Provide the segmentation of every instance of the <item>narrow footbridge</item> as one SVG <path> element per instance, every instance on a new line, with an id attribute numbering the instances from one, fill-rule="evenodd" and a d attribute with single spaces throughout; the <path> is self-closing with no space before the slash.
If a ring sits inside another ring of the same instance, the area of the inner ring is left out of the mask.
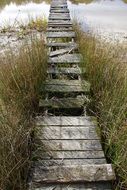
<path id="1" fill-rule="evenodd" d="M 100 138 L 97 133 L 97 124 L 96 119 L 88 115 L 87 110 L 89 103 L 90 85 L 87 80 L 82 80 L 86 75 L 86 71 L 80 68 L 80 64 L 82 61 L 82 57 L 78 51 L 78 45 L 75 40 L 76 35 L 73 28 L 67 4 L 67 0 L 52 0 L 47 31 L 47 47 L 49 51 L 47 77 L 45 84 L 41 88 L 46 92 L 40 100 L 39 105 L 41 116 L 38 116 L 35 120 L 35 128 L 34 137 L 35 149 L 33 152 L 33 165 L 31 171 L 31 180 L 29 183 L 29 190 L 111 190 L 111 184 L 115 177 L 111 164 L 107 163 L 100 141 Z"/>

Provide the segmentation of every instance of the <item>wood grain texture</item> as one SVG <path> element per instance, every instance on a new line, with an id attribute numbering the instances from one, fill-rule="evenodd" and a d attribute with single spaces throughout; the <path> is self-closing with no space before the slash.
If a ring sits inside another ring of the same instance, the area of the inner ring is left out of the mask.
<path id="1" fill-rule="evenodd" d="M 42 117 L 44 116 L 38 116 L 40 117 L 36 117 L 36 121 L 35 119 L 36 125 L 40 126 L 39 125 L 49 126 L 47 125 L 52 126 L 77 126 L 75 125 L 80 126 L 95 126 L 95 124 L 92 117 L 78 116 L 77 117 L 71 116 L 46 116 Z"/>
<path id="2" fill-rule="evenodd" d="M 47 72 L 49 74 L 62 74 L 60 75 L 65 74 L 73 74 L 71 75 L 75 74 L 73 75 L 77 74 L 75 75 L 81 75 L 83 73 L 84 75 L 85 71 L 85 68 L 82 72 L 81 69 L 78 67 L 60 67 L 54 68 L 50 67 Z"/>
<path id="3" fill-rule="evenodd" d="M 84 140 L 92 139 L 90 140 L 94 139 L 98 140 L 100 139 L 96 132 L 96 130 L 94 126 L 82 127 L 75 126 L 71 127 L 67 126 L 63 127 L 57 127 L 59 126 L 55 127 L 49 126 L 47 127 L 38 127 L 37 130 L 36 136 L 40 139 L 60 139 L 62 140 L 67 139 L 71 140 L 72 139 L 78 140 L 78 139 L 82 140 L 86 139 Z"/>
<path id="4" fill-rule="evenodd" d="M 53 13 L 69 13 L 69 9 L 50 9 L 50 12 Z"/>
<path id="5" fill-rule="evenodd" d="M 58 43 L 55 42 L 51 43 L 47 43 L 47 46 L 50 47 L 78 47 L 78 45 L 77 44 L 73 42 L 65 43 Z"/>
<path id="6" fill-rule="evenodd" d="M 39 102 L 39 107 L 42 108 L 50 108 L 54 109 L 58 108 L 56 109 L 67 108 L 65 109 L 76 108 L 74 109 L 78 108 L 81 108 L 85 106 L 88 102 L 88 98 L 81 96 L 77 97 L 79 98 L 55 98 L 44 100 L 46 99 L 40 99 Z"/>
<path id="7" fill-rule="evenodd" d="M 63 20 L 59 21 L 55 20 L 50 20 L 49 19 L 48 24 L 53 24 L 66 25 L 72 25 L 72 22 L 71 21 Z"/>
<path id="8" fill-rule="evenodd" d="M 75 53 L 71 54 L 67 54 L 63 55 L 53 58 L 49 58 L 48 63 L 73 63 L 71 64 L 76 63 L 80 63 L 82 58 L 83 57 L 79 54 L 73 54 Z"/>
<path id="9" fill-rule="evenodd" d="M 41 145 L 43 149 L 49 151 L 55 150 L 62 151 L 69 151 L 72 150 L 70 151 L 78 150 L 76 151 L 80 150 L 85 151 L 89 150 L 93 151 L 94 150 L 98 151 L 102 150 L 101 143 L 100 145 L 100 140 L 68 140 L 70 139 L 66 140 L 44 140 L 39 139 L 35 140 L 35 144 L 37 141 L 37 143 L 40 147 Z"/>
<path id="10" fill-rule="evenodd" d="M 62 166 L 55 166 L 45 167 L 41 165 L 36 166 L 35 169 L 33 177 L 33 181 L 37 183 L 41 183 L 48 182 L 46 183 L 57 182 L 61 183 L 68 182 L 86 182 L 105 181 L 109 181 L 114 180 L 115 176 L 111 165 L 109 164 L 105 164 L 95 165 L 89 164 L 91 165 L 85 165 L 79 166 L 81 165 Z"/>
<path id="11" fill-rule="evenodd" d="M 71 19 L 72 18 L 68 17 L 60 16 L 62 17 L 58 16 L 51 16 L 50 18 L 49 16 L 49 21 L 54 21 L 54 20 L 58 22 L 62 21 L 60 20 L 65 20 L 70 21 Z"/>
<path id="12" fill-rule="evenodd" d="M 63 80 L 59 79 L 47 79 L 45 83 L 47 85 L 59 85 L 63 86 L 61 85 L 72 86 L 81 86 L 83 84 L 90 84 L 86 81 L 84 80 L 80 81 L 82 80 L 71 80 L 61 79 Z"/>
<path id="13" fill-rule="evenodd" d="M 82 84 L 80 80 L 63 80 L 51 79 L 53 80 L 48 80 L 45 82 L 45 86 L 42 86 L 42 93 L 43 91 L 48 92 L 54 92 L 59 93 L 57 92 L 61 93 L 59 92 L 63 93 L 61 92 L 66 93 L 71 93 L 75 92 L 73 93 L 87 94 L 85 95 L 89 94 L 90 90 L 90 83 L 89 83 L 86 81 L 82 81 Z"/>
<path id="14" fill-rule="evenodd" d="M 54 27 L 56 28 L 52 27 L 48 27 L 46 31 L 49 32 L 56 32 L 63 31 L 61 32 L 68 31 L 73 31 L 73 29 L 70 25 L 70 27 Z M 53 44 L 56 42 L 52 43 Z M 48 44 L 48 43 L 47 42 L 47 44 Z M 68 43 L 67 42 L 67 44 L 68 44 Z"/>
<path id="15" fill-rule="evenodd" d="M 84 151 L 80 150 L 80 151 L 73 150 L 75 151 L 44 151 L 43 147 L 38 147 L 35 152 L 34 154 L 36 155 L 33 155 L 43 159 L 50 159 L 48 160 L 55 159 L 103 159 L 105 158 L 104 153 L 102 150 Z"/>
<path id="16" fill-rule="evenodd" d="M 83 89 L 82 86 L 74 85 L 73 86 L 63 85 L 61 87 L 60 83 L 59 85 L 55 86 L 57 85 L 45 85 L 45 89 L 43 86 L 42 89 L 42 93 L 44 91 L 48 93 L 65 93 L 68 94 L 66 93 L 72 94 L 70 93 L 83 94 L 87 94 L 85 95 L 89 94 L 89 88 L 86 88 L 86 90 Z"/>
<path id="17" fill-rule="evenodd" d="M 62 55 L 66 53 L 71 53 L 72 52 L 77 48 L 74 46 L 69 46 L 71 47 L 66 47 L 66 48 L 53 51 L 50 52 L 49 55 L 51 57 Z"/>
<path id="18" fill-rule="evenodd" d="M 78 165 L 83 166 L 81 165 L 86 165 L 90 164 L 95 165 L 102 164 L 106 164 L 106 162 L 105 158 L 95 159 L 79 159 L 81 158 L 77 159 L 72 159 L 74 158 L 70 159 L 63 159 L 65 158 L 61 159 L 54 159 L 48 160 L 40 158 L 42 159 L 40 159 L 38 158 L 37 160 L 40 166 L 41 165 L 45 167 L 56 166 L 67 166 L 76 165 L 76 166 Z M 36 165 L 35 166 L 36 168 Z"/>

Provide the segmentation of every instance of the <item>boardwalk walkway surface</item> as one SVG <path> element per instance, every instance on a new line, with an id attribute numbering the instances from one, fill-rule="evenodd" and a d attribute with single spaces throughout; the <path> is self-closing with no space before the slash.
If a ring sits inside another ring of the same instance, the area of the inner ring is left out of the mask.
<path id="1" fill-rule="evenodd" d="M 88 116 L 86 109 L 89 103 L 89 98 L 90 86 L 89 82 L 81 79 L 83 74 L 85 77 L 85 70 L 81 70 L 79 65 L 83 57 L 78 52 L 78 46 L 75 41 L 75 33 L 73 30 L 72 24 L 66 0 L 52 0 L 47 31 L 47 46 L 49 50 L 48 70 L 47 72 L 48 76 L 45 85 L 41 87 L 43 92 L 44 88 L 46 95 L 39 101 L 40 111 L 45 114 L 37 117 L 35 121 L 35 130 L 34 139 L 36 146 L 33 156 L 32 178 L 29 184 L 29 190 L 111 190 L 111 181 L 113 181 L 115 177 L 111 164 L 107 164 L 100 142 L 100 138 L 97 134 L 97 126 L 92 117 Z"/>

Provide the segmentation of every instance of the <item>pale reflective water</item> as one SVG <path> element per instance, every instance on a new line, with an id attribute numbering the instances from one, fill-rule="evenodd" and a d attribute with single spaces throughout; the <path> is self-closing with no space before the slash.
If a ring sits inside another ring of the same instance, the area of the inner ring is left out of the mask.
<path id="1" fill-rule="evenodd" d="M 96 32 L 100 33 L 105 36 L 107 36 L 113 38 L 121 38 L 121 37 L 125 39 L 127 38 L 127 5 L 124 1 L 120 0 L 93 0 L 95 1 L 90 1 L 92 2 L 88 4 L 80 3 L 77 5 L 73 4 L 70 2 L 69 1 L 69 5 L 71 12 L 71 13 L 76 20 L 80 23 L 84 30 L 93 30 Z"/>
<path id="2" fill-rule="evenodd" d="M 77 19 L 78 22 L 80 23 L 84 30 L 88 30 L 93 29 L 96 33 L 97 29 L 102 35 L 104 34 L 112 37 L 112 34 L 117 37 L 121 37 L 125 39 L 126 39 L 127 35 L 127 3 L 126 5 L 127 0 L 121 1 L 123 0 L 71 0 L 69 1 L 68 2 L 69 8 L 71 12 L 71 16 Z M 29 17 L 34 17 L 43 16 L 48 17 L 50 5 L 50 0 L 45 1 L 41 0 L 0 0 L 0 25 L 7 23 L 14 25 L 18 22 L 26 22 L 31 18 Z"/>

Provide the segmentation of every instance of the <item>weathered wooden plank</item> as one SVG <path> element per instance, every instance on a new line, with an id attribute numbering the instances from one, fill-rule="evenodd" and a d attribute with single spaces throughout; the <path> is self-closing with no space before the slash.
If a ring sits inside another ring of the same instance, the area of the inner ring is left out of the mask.
<path id="1" fill-rule="evenodd" d="M 56 8 L 67 8 L 67 4 L 51 4 L 51 9 Z"/>
<path id="2" fill-rule="evenodd" d="M 47 32 L 46 34 L 47 38 L 74 38 L 75 36 L 75 32 L 69 32 L 71 31 L 65 32 L 60 31 L 58 32 Z"/>
<path id="3" fill-rule="evenodd" d="M 52 58 L 50 58 L 48 59 L 48 63 L 80 63 L 82 59 L 82 56 L 79 54 L 74 53 L 72 54 L 67 54 Z"/>
<path id="4" fill-rule="evenodd" d="M 83 105 L 86 105 L 89 101 L 87 97 L 80 96 L 76 98 L 59 98 L 45 99 L 47 100 L 43 99 L 40 99 L 39 103 L 39 107 L 42 108 L 42 107 L 45 108 L 43 107 L 51 108 L 55 109 L 55 108 L 59 109 L 57 108 L 68 108 L 66 109 L 75 108 L 80 108 L 85 106 Z"/>
<path id="5" fill-rule="evenodd" d="M 47 32 L 56 32 L 63 31 L 61 32 L 68 31 L 73 31 L 73 28 L 71 27 L 63 28 L 65 27 L 59 27 L 51 28 L 53 27 L 48 27 L 47 30 Z"/>
<path id="6" fill-rule="evenodd" d="M 65 150 L 67 151 L 78 150 L 76 151 L 81 150 L 85 150 L 83 151 L 92 150 L 90 151 L 97 150 L 102 150 L 102 148 L 99 140 L 72 140 L 74 139 L 70 140 L 48 140 L 50 139 L 44 140 L 39 139 L 35 142 L 39 145 L 43 146 L 43 149 L 49 151 L 56 150 L 61 151 L 65 151 Z"/>
<path id="7" fill-rule="evenodd" d="M 38 117 L 36 117 L 36 125 L 39 125 L 37 126 L 41 125 L 48 126 L 48 125 L 53 126 L 77 126 L 75 125 L 80 126 L 95 126 L 94 118 L 86 116 L 43 116 L 45 117 L 40 116 Z"/>
<path id="8" fill-rule="evenodd" d="M 50 12 L 53 13 L 69 13 L 69 9 L 50 9 Z"/>
<path id="9" fill-rule="evenodd" d="M 84 84 L 89 85 L 90 87 L 90 83 L 84 80 L 83 81 L 77 80 L 71 80 L 61 79 L 63 80 L 57 79 L 48 79 L 45 81 L 45 85 L 59 85 L 63 86 L 61 85 L 72 86 L 80 86 Z"/>
<path id="10" fill-rule="evenodd" d="M 74 51 L 74 49 L 75 51 L 77 47 L 73 46 L 69 47 L 67 47 L 63 49 L 60 49 L 55 51 L 51 51 L 49 55 L 51 57 L 58 56 L 66 53 L 70 53 Z"/>
<path id="11" fill-rule="evenodd" d="M 66 13 L 67 12 L 68 14 L 69 10 L 68 8 L 57 8 L 53 7 L 55 8 L 50 7 L 50 12 L 53 11 L 61 12 L 64 13 L 65 12 Z"/>
<path id="12" fill-rule="evenodd" d="M 54 20 L 58 22 L 62 21 L 60 20 L 65 20 L 70 21 L 72 19 L 69 17 L 64 17 L 60 16 L 62 17 L 58 16 L 54 16 L 56 17 L 50 16 L 49 17 L 49 21 L 54 21 Z"/>
<path id="13" fill-rule="evenodd" d="M 59 85 L 55 86 L 57 85 L 45 85 L 45 89 L 43 86 L 42 91 L 43 92 L 44 91 L 50 93 L 70 93 L 85 94 L 89 94 L 89 89 L 84 90 L 82 87 L 83 86 L 73 86 L 61 85 L 63 86 Z"/>
<path id="14" fill-rule="evenodd" d="M 58 7 L 60 6 L 56 7 L 50 7 L 50 10 L 54 9 L 61 10 L 67 10 L 69 8 L 67 6 L 63 7 Z"/>
<path id="15" fill-rule="evenodd" d="M 52 43 L 47 43 L 47 46 L 50 47 L 73 47 L 73 46 L 77 48 L 78 48 L 78 45 L 77 44 L 73 42 L 66 43 L 54 42 L 50 42 Z"/>
<path id="16" fill-rule="evenodd" d="M 71 19 L 69 14 L 65 13 L 67 14 L 59 13 L 50 13 L 49 16 L 49 20 L 56 19 L 61 20 L 65 19 L 63 20 L 67 19 Z"/>
<path id="17" fill-rule="evenodd" d="M 42 91 L 50 92 L 54 93 L 53 92 L 59 93 L 60 92 L 70 93 L 79 92 L 83 94 L 89 94 L 90 92 L 90 83 L 89 83 L 85 81 L 82 82 L 84 83 L 80 83 L 80 81 L 78 80 L 61 80 L 53 79 L 51 80 L 47 80 L 45 84 L 45 85 L 42 86 Z"/>
<path id="18" fill-rule="evenodd" d="M 49 74 L 57 74 L 55 75 L 59 74 L 63 75 L 61 74 L 70 75 L 81 75 L 83 72 L 83 74 L 87 72 L 85 70 L 84 68 L 82 72 L 81 69 L 78 67 L 60 67 L 56 68 L 50 67 L 47 72 Z"/>
<path id="19" fill-rule="evenodd" d="M 67 126 L 68 127 L 61 127 L 63 128 L 56 126 L 58 127 L 47 126 L 49 127 L 38 127 L 37 129 L 36 136 L 40 139 L 50 139 L 48 140 L 57 139 L 55 140 L 59 139 L 63 139 L 61 140 L 67 139 L 71 140 L 72 139 L 78 140 L 78 139 L 82 140 L 86 139 L 84 140 L 90 140 L 88 139 L 95 140 L 99 140 L 100 138 L 97 134 L 95 128 L 95 127 L 90 126 L 86 127 L 82 128 L 84 127 L 79 127 L 75 126 L 71 127 Z"/>
<path id="20" fill-rule="evenodd" d="M 59 22 L 63 20 L 68 20 L 69 21 L 71 19 L 70 16 L 58 15 L 50 14 L 49 17 L 49 21 L 51 21 L 55 20 Z"/>
<path id="21" fill-rule="evenodd" d="M 70 17 L 70 14 L 68 13 L 51 13 L 50 12 L 49 17 L 68 17 L 66 18 Z"/>
<path id="22" fill-rule="evenodd" d="M 48 24 L 53 24 L 66 25 L 72 25 L 72 22 L 70 21 L 63 20 L 59 21 L 55 20 L 50 20 L 49 19 Z"/>
<path id="23" fill-rule="evenodd" d="M 48 22 L 48 26 L 51 25 L 65 25 L 70 26 L 71 25 L 72 27 L 72 22 L 69 20 L 63 20 L 65 19 L 61 20 L 51 20 L 51 18 Z"/>
<path id="24" fill-rule="evenodd" d="M 55 29 L 55 27 L 59 28 L 63 27 L 63 28 L 67 27 L 65 28 L 69 27 L 67 28 L 72 27 L 72 24 L 70 23 L 58 23 L 60 22 L 52 23 L 54 22 L 50 23 L 52 22 L 48 23 L 48 27 L 54 27 Z"/>
<path id="25" fill-rule="evenodd" d="M 70 23 L 65 23 L 61 22 L 63 23 L 59 22 L 53 23 L 54 22 L 50 23 L 52 22 L 48 23 L 48 27 L 59 27 L 57 28 L 64 27 L 69 27 L 73 25 Z"/>
<path id="26" fill-rule="evenodd" d="M 111 183 L 109 182 L 93 182 L 95 183 L 91 182 L 93 183 L 78 183 L 74 184 L 76 183 L 66 184 L 44 184 L 40 187 L 34 187 L 34 185 L 28 190 L 109 190 L 113 189 L 111 187 Z"/>
<path id="27" fill-rule="evenodd" d="M 86 182 L 105 181 L 110 181 L 115 179 L 115 175 L 113 170 L 111 164 L 107 164 L 95 165 L 89 164 L 91 165 L 85 165 L 79 166 L 81 165 L 61 166 L 43 167 L 42 165 L 38 165 L 38 167 L 35 167 L 35 170 L 33 176 L 33 181 L 37 183 L 42 183 L 47 182 L 45 183 L 57 182 L 61 183 L 68 182 L 83 182 L 88 181 Z"/>
<path id="28" fill-rule="evenodd" d="M 68 165 L 66 166 L 73 165 L 81 165 L 96 164 L 106 164 L 106 160 L 104 158 L 102 159 L 79 159 L 81 158 L 77 159 L 66 159 L 62 158 L 64 159 L 60 159 L 52 160 L 54 159 L 49 160 L 41 159 L 42 160 L 37 159 L 37 160 L 40 164 L 41 165 L 46 167 L 55 166 L 60 166 L 58 165 L 62 166 L 64 166 Z"/>
<path id="29" fill-rule="evenodd" d="M 39 148 L 37 148 L 34 154 L 35 154 L 35 157 L 38 157 L 44 159 L 102 159 L 100 158 L 104 159 L 105 158 L 104 153 L 101 149 L 101 152 L 100 150 L 96 151 L 95 150 L 91 151 L 75 151 L 77 150 L 71 151 L 46 151 L 46 153 L 42 147 L 42 150 L 40 146 Z"/>

